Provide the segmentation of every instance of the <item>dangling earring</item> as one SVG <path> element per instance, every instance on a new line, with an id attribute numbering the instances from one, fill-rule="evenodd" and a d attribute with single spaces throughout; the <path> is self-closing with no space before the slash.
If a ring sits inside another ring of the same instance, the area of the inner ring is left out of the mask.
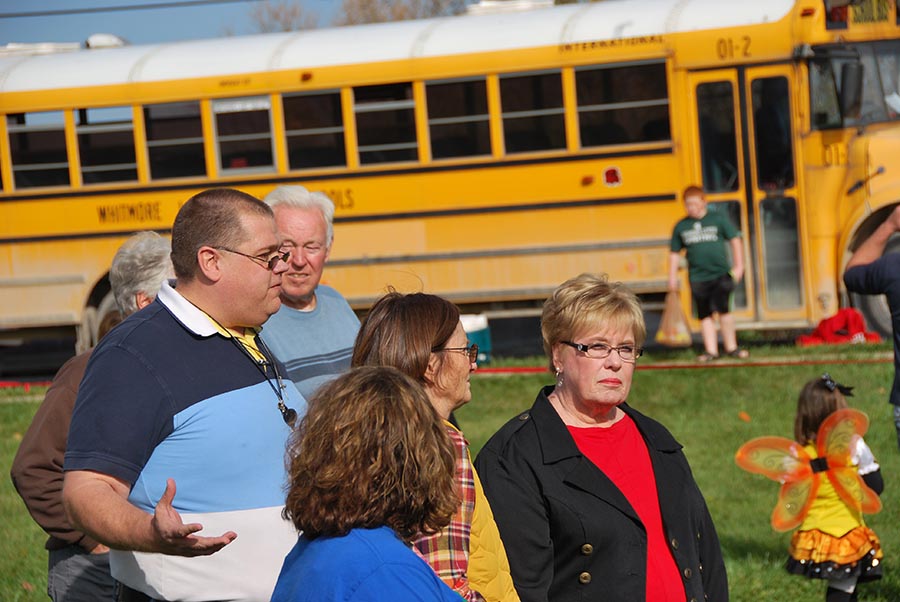
<path id="1" fill-rule="evenodd" d="M 561 386 L 563 383 L 563 373 L 559 367 L 555 367 L 556 385 L 557 388 Z"/>

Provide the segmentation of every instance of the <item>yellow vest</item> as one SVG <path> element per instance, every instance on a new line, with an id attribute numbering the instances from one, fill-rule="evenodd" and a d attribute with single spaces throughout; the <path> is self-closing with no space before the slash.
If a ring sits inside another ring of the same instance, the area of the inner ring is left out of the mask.
<path id="1" fill-rule="evenodd" d="M 508 559 L 490 506 L 486 498 L 478 475 L 473 466 L 473 474 L 475 489 L 475 505 L 473 514 L 470 538 L 470 553 L 468 569 L 469 584 L 472 589 L 481 593 L 487 602 L 520 602 L 512 580 Z"/>

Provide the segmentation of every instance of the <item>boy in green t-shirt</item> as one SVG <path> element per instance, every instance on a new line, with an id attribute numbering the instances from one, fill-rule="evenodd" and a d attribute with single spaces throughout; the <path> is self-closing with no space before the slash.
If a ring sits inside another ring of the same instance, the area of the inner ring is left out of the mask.
<path id="1" fill-rule="evenodd" d="M 731 293 L 743 276 L 744 268 L 740 232 L 724 214 L 708 211 L 703 189 L 690 185 L 683 194 L 687 216 L 678 222 L 674 229 L 670 245 L 669 290 L 674 292 L 678 287 L 677 272 L 679 267 L 681 250 L 685 248 L 689 272 L 690 287 L 700 321 L 702 337 L 705 351 L 697 359 L 702 362 L 718 359 L 718 344 L 714 314 L 718 314 L 725 354 L 732 357 L 745 358 L 749 356 L 747 351 L 737 346 L 735 322 L 730 310 Z M 729 265 L 725 244 L 726 240 L 730 244 L 734 265 Z"/>

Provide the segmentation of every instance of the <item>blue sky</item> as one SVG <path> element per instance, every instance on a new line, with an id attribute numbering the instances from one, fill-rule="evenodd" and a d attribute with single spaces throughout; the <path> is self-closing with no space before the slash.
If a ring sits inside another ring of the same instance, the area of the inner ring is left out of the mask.
<path id="1" fill-rule="evenodd" d="M 249 18 L 254 1 L 203 6 L 52 16 L 0 18 L 0 46 L 12 42 L 82 42 L 93 33 L 112 33 L 124 38 L 132 44 L 144 44 L 202 38 L 220 37 L 230 31 L 237 35 L 255 33 Z M 9 0 L 0 0 L 0 14 L 85 8 L 152 4 L 169 0 Z M 305 0 L 303 4 L 307 9 L 318 14 L 320 25 L 328 25 L 340 4 L 340 0 Z"/>

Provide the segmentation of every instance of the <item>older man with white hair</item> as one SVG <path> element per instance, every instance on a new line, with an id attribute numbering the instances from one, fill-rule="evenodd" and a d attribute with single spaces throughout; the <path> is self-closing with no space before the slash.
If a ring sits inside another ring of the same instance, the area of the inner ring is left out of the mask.
<path id="1" fill-rule="evenodd" d="M 307 400 L 323 384 L 349 368 L 355 338 L 359 328 L 359 320 L 345 299 L 334 289 L 320 282 L 332 247 L 334 206 L 331 200 L 322 192 L 310 192 L 301 185 L 277 187 L 263 199 L 274 211 L 276 224 L 284 244 L 283 249 L 291 252 L 288 271 L 283 274 L 281 295 L 282 307 L 264 325 L 261 336 L 272 351 L 285 365 L 290 377 Z"/>

